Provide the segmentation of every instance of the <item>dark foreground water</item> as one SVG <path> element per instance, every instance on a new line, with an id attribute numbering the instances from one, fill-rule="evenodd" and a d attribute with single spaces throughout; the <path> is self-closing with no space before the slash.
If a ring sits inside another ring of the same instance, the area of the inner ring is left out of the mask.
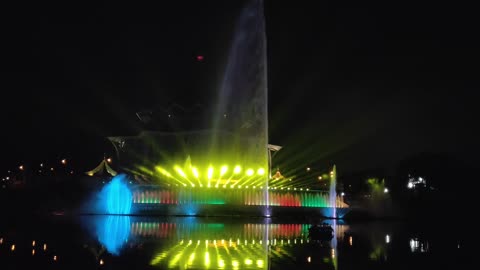
<path id="1" fill-rule="evenodd" d="M 0 269 L 278 269 L 426 269 L 473 266 L 474 247 L 469 240 L 475 233 L 467 222 L 452 220 L 428 223 L 404 222 L 364 222 L 348 223 L 340 221 L 326 221 L 334 226 L 336 235 L 332 240 L 314 241 L 308 240 L 308 223 L 270 219 L 206 218 L 101 216 L 62 216 L 23 218 L 3 216 L 0 222 Z"/>

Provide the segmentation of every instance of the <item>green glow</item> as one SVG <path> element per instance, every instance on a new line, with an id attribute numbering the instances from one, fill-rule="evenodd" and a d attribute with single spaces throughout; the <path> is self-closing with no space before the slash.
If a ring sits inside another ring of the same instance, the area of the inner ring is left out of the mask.
<path id="1" fill-rule="evenodd" d="M 257 171 L 257 174 L 260 175 L 264 175 L 265 173 L 265 169 L 261 168 L 260 167 Z"/>
<path id="2" fill-rule="evenodd" d="M 248 176 L 252 176 L 254 174 L 254 170 L 252 169 L 248 169 L 246 172 L 246 173 Z"/>
<path id="3" fill-rule="evenodd" d="M 241 166 L 240 165 L 236 165 L 234 168 L 234 174 L 239 174 L 241 171 Z"/>

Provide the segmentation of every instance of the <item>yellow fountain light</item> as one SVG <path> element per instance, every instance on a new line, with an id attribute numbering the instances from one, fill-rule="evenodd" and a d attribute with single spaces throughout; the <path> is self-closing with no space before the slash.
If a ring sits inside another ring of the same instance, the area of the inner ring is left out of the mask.
<path id="1" fill-rule="evenodd" d="M 220 170 L 220 177 L 223 177 L 228 170 L 228 166 L 227 165 L 223 165 Z"/>
<path id="2" fill-rule="evenodd" d="M 248 169 L 246 172 L 247 176 L 252 176 L 254 174 L 254 170 L 252 169 Z"/>
<path id="3" fill-rule="evenodd" d="M 236 165 L 234 168 L 234 174 L 239 174 L 241 171 L 241 166 L 240 165 Z"/>
<path id="4" fill-rule="evenodd" d="M 211 166 L 209 166 L 207 172 L 207 179 L 210 180 L 212 179 L 214 171 L 214 168 Z"/>
<path id="5" fill-rule="evenodd" d="M 191 169 L 193 174 L 195 178 L 199 178 L 199 172 L 197 168 L 196 167 L 192 167 Z"/>
<path id="6" fill-rule="evenodd" d="M 264 168 L 260 168 L 257 170 L 257 174 L 260 175 L 264 175 L 265 173 L 265 169 Z"/>
<path id="7" fill-rule="evenodd" d="M 166 170 L 160 166 L 156 166 L 155 168 L 157 171 L 165 176 L 170 177 L 172 177 L 172 175 Z"/>
<path id="8" fill-rule="evenodd" d="M 210 266 L 210 259 L 209 252 L 205 252 L 205 261 L 204 259 L 205 263 L 205 264 L 207 267 Z"/>
<path id="9" fill-rule="evenodd" d="M 180 166 L 176 165 L 175 164 L 174 169 L 178 174 L 184 178 L 187 178 L 187 176 L 183 170 L 182 170 Z"/>
<path id="10" fill-rule="evenodd" d="M 246 259 L 245 262 L 246 265 L 251 265 L 253 263 L 251 259 Z"/>

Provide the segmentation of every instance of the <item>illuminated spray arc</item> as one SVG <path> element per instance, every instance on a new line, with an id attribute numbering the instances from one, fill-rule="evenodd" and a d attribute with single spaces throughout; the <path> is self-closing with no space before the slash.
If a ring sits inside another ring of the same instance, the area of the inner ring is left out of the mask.
<path id="1" fill-rule="evenodd" d="M 327 208 L 346 207 L 341 198 L 336 196 L 335 192 L 313 191 L 306 188 L 285 185 L 269 186 L 270 166 L 268 152 L 268 102 L 265 24 L 262 0 L 251 0 L 239 15 L 229 53 L 224 75 L 218 91 L 216 111 L 209 126 L 201 130 L 184 130 L 176 132 L 144 131 L 137 136 L 108 138 L 114 145 L 122 167 L 138 179 L 148 179 L 140 185 L 129 185 L 132 195 L 132 213 L 152 213 L 171 215 L 213 215 L 221 213 L 244 215 L 258 215 L 269 216 L 285 209 L 308 209 L 304 214 L 320 214 L 331 217 L 337 217 L 336 211 Z"/>

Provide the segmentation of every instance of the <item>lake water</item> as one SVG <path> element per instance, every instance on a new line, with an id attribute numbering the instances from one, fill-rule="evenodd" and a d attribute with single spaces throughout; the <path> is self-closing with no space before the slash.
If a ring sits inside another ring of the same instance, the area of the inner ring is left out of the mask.
<path id="1" fill-rule="evenodd" d="M 460 267 L 473 265 L 474 245 L 469 240 L 474 233 L 466 223 L 450 220 L 442 222 L 424 222 L 374 221 L 349 223 L 340 221 L 324 220 L 335 228 L 335 236 L 332 240 L 312 241 L 308 238 L 309 223 L 271 219 L 167 217 L 89 216 L 62 216 L 23 218 L 3 216 L 0 222 L 0 269 L 279 269 L 426 269 Z"/>

